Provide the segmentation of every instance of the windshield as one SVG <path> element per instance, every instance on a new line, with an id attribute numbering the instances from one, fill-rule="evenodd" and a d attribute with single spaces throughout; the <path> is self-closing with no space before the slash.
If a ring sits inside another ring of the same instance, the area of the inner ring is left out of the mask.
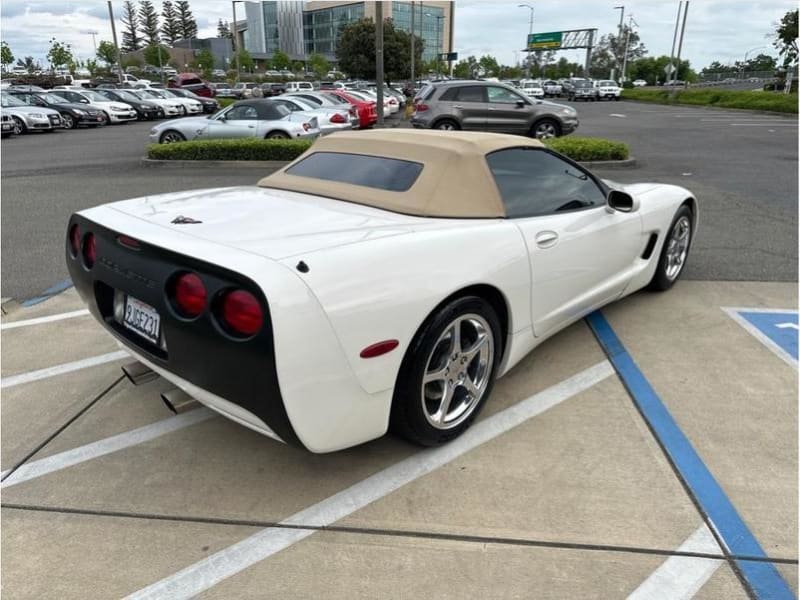
<path id="1" fill-rule="evenodd" d="M 27 104 L 19 99 L 7 94 L 3 94 L 0 100 L 2 104 L 1 105 L 2 107 L 23 106 L 27 106 Z"/>
<path id="2" fill-rule="evenodd" d="M 292 97 L 292 100 L 304 110 L 315 110 L 319 107 L 313 105 L 305 99 L 301 99 L 296 97 Z"/>
<path id="3" fill-rule="evenodd" d="M 66 99 L 56 94 L 46 93 L 48 94 L 39 94 L 39 98 L 42 98 L 46 102 L 50 104 L 66 104 L 70 102 Z"/>
<path id="4" fill-rule="evenodd" d="M 608 87 L 606 86 L 615 87 L 616 85 L 617 84 L 613 81 L 608 80 L 604 80 L 599 83 L 600 86 Z"/>
<path id="5" fill-rule="evenodd" d="M 165 99 L 151 90 L 138 90 L 134 93 L 142 98 L 157 99 Z"/>
<path id="6" fill-rule="evenodd" d="M 136 95 L 130 92 L 126 91 L 117 91 L 116 94 L 121 98 L 124 100 L 127 100 L 136 102 L 140 100 Z"/>
<path id="7" fill-rule="evenodd" d="M 101 102 L 108 102 L 109 100 L 108 98 L 94 91 L 85 91 L 80 93 L 92 101 Z"/>
<path id="8" fill-rule="evenodd" d="M 576 88 L 592 87 L 591 86 L 591 84 L 587 81 L 577 81 L 573 83 Z"/>

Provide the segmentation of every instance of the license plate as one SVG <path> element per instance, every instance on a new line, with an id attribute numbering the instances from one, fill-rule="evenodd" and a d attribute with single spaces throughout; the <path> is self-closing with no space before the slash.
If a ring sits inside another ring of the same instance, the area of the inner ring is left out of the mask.
<path id="1" fill-rule="evenodd" d="M 160 326 L 160 317 L 156 309 L 145 303 L 130 296 L 126 298 L 123 323 L 125 327 L 131 330 L 154 344 L 158 345 Z"/>

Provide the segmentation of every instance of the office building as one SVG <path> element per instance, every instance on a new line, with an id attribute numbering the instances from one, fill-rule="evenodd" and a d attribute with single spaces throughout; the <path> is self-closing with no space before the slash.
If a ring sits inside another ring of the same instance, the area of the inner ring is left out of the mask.
<path id="1" fill-rule="evenodd" d="M 365 18 L 375 19 L 375 1 L 322 1 L 267 0 L 258 2 L 244 2 L 245 19 L 236 23 L 238 40 L 254 59 L 268 59 L 279 50 L 289 55 L 292 60 L 306 60 L 314 53 L 324 55 L 328 60 L 335 61 L 336 46 L 341 27 Z M 413 2 L 406 0 L 390 0 L 382 3 L 384 18 L 391 18 L 396 28 L 410 32 L 412 8 L 414 12 L 414 28 L 416 35 L 424 40 L 423 60 L 434 60 L 438 52 L 452 52 L 454 2 L 444 1 Z"/>

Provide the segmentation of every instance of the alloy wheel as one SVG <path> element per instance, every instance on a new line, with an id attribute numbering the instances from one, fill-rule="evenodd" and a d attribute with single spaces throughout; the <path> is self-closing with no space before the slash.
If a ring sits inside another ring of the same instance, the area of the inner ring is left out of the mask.
<path id="1" fill-rule="evenodd" d="M 691 237 L 691 224 L 688 217 L 682 216 L 674 225 L 672 229 L 667 243 L 665 273 L 667 278 L 671 281 L 676 279 L 683 268 L 688 251 L 689 244 Z"/>

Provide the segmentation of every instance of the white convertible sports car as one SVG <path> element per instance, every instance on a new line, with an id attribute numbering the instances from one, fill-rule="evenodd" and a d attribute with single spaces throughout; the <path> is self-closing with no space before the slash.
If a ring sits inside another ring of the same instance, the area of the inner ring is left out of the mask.
<path id="1" fill-rule="evenodd" d="M 669 289 L 683 270 L 697 224 L 699 206 L 691 193 L 682 187 L 649 183 L 621 185 L 605 181 L 534 140 L 498 134 L 395 129 L 337 133 L 321 138 L 302 156 L 254 186 L 187 191 L 122 201 L 80 211 L 69 218 L 65 258 L 76 288 L 92 313 L 135 359 L 210 408 L 262 434 L 318 452 L 335 451 L 382 436 L 389 428 L 423 445 L 436 445 L 456 437 L 469 426 L 489 397 L 494 383 L 543 340 L 601 306 L 644 287 Z"/>

